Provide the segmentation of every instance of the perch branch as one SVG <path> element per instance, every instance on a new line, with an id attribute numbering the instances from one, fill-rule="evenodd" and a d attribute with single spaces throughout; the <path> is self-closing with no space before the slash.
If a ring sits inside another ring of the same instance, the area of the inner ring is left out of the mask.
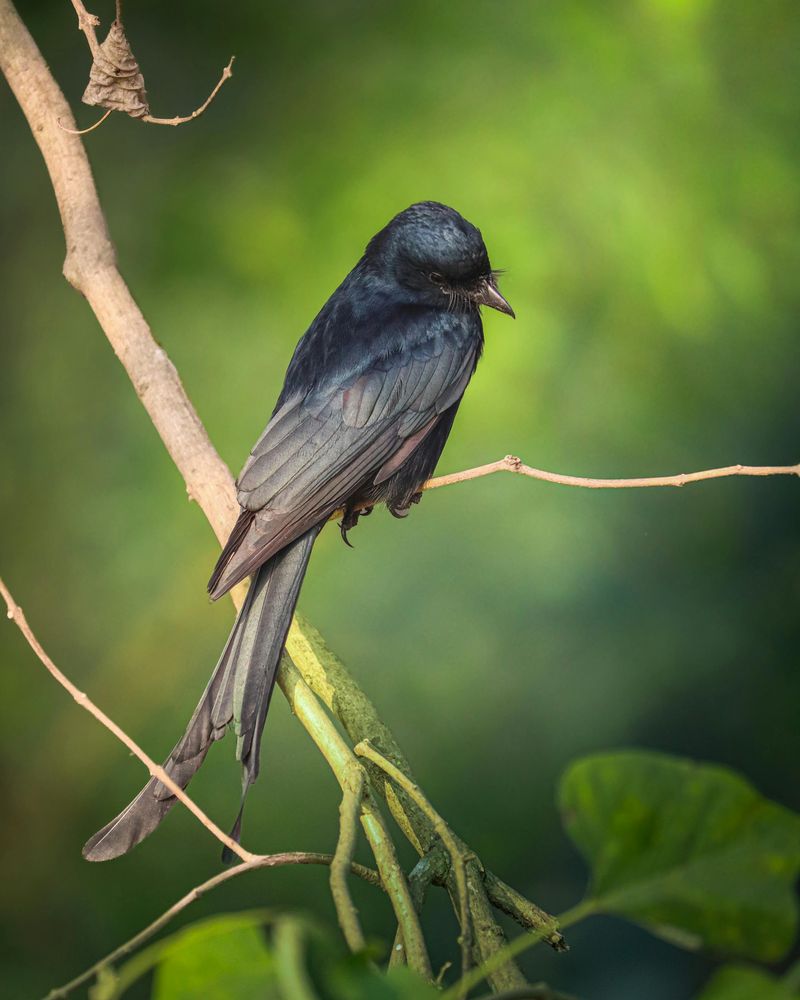
<path id="1" fill-rule="evenodd" d="M 493 463 L 430 479 L 423 485 L 422 490 L 431 490 L 503 472 L 509 472 L 552 483 L 580 488 L 601 489 L 656 487 L 681 487 L 694 482 L 738 476 L 757 477 L 788 475 L 800 476 L 800 464 L 788 466 L 748 466 L 739 464 L 725 467 L 675 475 L 640 478 L 588 478 L 550 472 L 525 465 L 517 456 L 509 455 Z"/>
<path id="2" fill-rule="evenodd" d="M 15 623 L 33 651 L 51 675 L 72 697 L 77 704 L 88 712 L 116 737 L 123 745 L 146 766 L 151 776 L 166 786 L 212 834 L 245 862 L 253 862 L 259 857 L 248 851 L 226 834 L 204 813 L 163 768 L 154 762 L 138 744 L 71 682 L 55 664 L 45 651 L 31 629 L 21 607 L 17 604 L 4 582 L 0 578 L 0 592 L 7 606 L 7 617 Z"/>
<path id="3" fill-rule="evenodd" d="M 94 977 L 104 967 L 111 966 L 135 950 L 160 931 L 188 906 L 220 885 L 243 874 L 262 868 L 309 864 L 332 865 L 333 855 L 308 852 L 285 852 L 277 854 L 258 856 L 252 860 L 227 869 L 193 888 L 149 925 L 68 983 L 51 991 L 45 1000 L 61 1000 Z M 380 877 L 376 871 L 351 861 L 350 868 L 351 872 L 376 887 L 382 888 Z"/>

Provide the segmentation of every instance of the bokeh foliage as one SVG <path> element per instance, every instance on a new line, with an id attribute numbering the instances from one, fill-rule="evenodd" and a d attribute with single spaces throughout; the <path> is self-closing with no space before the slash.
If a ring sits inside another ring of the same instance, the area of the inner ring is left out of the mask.
<path id="1" fill-rule="evenodd" d="M 487 350 L 441 465 L 450 470 L 516 452 L 534 465 L 590 475 L 644 475 L 726 464 L 796 462 L 800 153 L 800 13 L 792 0 L 640 0 L 434 4 L 325 2 L 164 5 L 150 1 L 126 7 L 126 23 L 157 115 L 191 110 L 235 51 L 236 75 L 201 121 L 174 131 L 113 119 L 87 140 L 124 272 L 225 458 L 237 469 L 268 415 L 294 342 L 371 235 L 394 212 L 420 197 L 447 200 L 481 227 L 519 320 L 487 317 Z M 553 911 L 571 903 L 581 889 L 582 867 L 563 841 L 553 800 L 558 773 L 577 754 L 631 743 L 731 764 L 768 796 L 798 810 L 797 482 L 728 480 L 675 491 L 588 493 L 500 477 L 431 494 L 405 524 L 377 514 L 354 535 L 355 553 L 326 532 L 317 549 L 300 604 L 378 702 L 439 809 L 497 871 Z M 45 172 L 21 114 L 2 90 L 0 337 L 2 571 L 52 655 L 154 754 L 168 750 L 194 703 L 231 621 L 229 607 L 207 607 L 203 587 L 216 548 L 82 300 L 59 277 L 64 246 Z M 178 811 L 156 838 L 112 867 L 81 862 L 80 843 L 120 805 L 144 776 L 40 671 L 11 629 L 2 630 L 4 824 L 6 980 L 13 996 L 35 995 L 115 945 L 216 865 L 216 847 Z M 337 792 L 321 761 L 276 698 L 266 739 L 264 772 L 247 817 L 246 840 L 259 850 L 332 848 Z M 597 999 L 690 996 L 711 967 L 617 924 L 595 920 L 576 931 L 568 957 L 535 954 L 536 976 Z M 26 20 L 69 97 L 77 104 L 90 60 L 69 3 L 28 3 Z M 198 905 L 206 912 L 259 904 L 325 908 L 324 872 L 261 872 Z M 235 813 L 238 784 L 230 746 L 222 744 L 193 789 L 222 822 Z M 364 918 L 389 937 L 393 926 L 383 902 L 356 886 Z M 444 901 L 428 920 L 441 926 L 441 960 L 449 956 L 453 929 Z"/>

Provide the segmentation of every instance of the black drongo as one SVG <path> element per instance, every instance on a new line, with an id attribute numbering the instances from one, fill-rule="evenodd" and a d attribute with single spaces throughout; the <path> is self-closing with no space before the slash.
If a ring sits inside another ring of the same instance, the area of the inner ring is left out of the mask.
<path id="1" fill-rule="evenodd" d="M 481 304 L 515 315 L 498 290 L 480 231 L 453 209 L 428 201 L 402 211 L 370 241 L 361 259 L 324 306 L 294 351 L 274 413 L 246 462 L 237 484 L 241 513 L 208 584 L 213 600 L 250 575 L 254 579 L 209 683 L 185 733 L 165 763 L 166 771 L 184 788 L 200 766 L 212 742 L 222 737 L 232 722 L 237 736 L 237 757 L 242 762 L 244 794 L 258 774 L 262 732 L 284 642 L 314 541 L 324 524 L 336 510 L 344 510 L 341 526 L 344 538 L 362 513 L 382 501 L 396 517 L 405 516 L 438 461 L 464 392 L 482 352 Z M 164 785 L 153 778 L 123 812 L 87 842 L 83 856 L 96 862 L 121 855 L 153 831 L 176 800 Z M 241 811 L 233 832 L 238 838 Z"/>

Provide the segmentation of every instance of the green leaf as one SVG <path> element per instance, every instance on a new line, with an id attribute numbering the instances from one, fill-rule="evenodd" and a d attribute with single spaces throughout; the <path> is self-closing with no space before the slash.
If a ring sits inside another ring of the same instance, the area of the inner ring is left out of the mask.
<path id="1" fill-rule="evenodd" d="M 153 1000 L 195 1000 L 199 997 L 209 1000 L 261 1000 L 278 997 L 274 961 L 264 939 L 261 927 L 264 919 L 262 914 L 230 914 L 194 924 L 170 938 L 165 948 L 161 951 L 152 994 Z"/>
<path id="2" fill-rule="evenodd" d="M 781 981 L 762 970 L 746 966 L 737 966 L 732 965 L 721 968 L 696 1000 L 797 1000 L 797 995 Z"/>
<path id="3" fill-rule="evenodd" d="M 800 817 L 760 796 L 745 780 L 727 769 L 653 753 L 626 751 L 593 756 L 574 763 L 564 775 L 559 792 L 564 826 L 593 869 L 589 905 L 593 911 L 623 915 L 678 945 L 689 948 L 706 947 L 767 961 L 781 957 L 792 944 L 797 924 L 797 903 L 793 887 L 800 865 Z"/>

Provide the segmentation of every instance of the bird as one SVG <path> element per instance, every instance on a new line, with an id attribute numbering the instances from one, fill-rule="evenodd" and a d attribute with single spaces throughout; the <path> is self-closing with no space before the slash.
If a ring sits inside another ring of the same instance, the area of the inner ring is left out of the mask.
<path id="1" fill-rule="evenodd" d="M 482 305 L 514 317 L 514 311 L 500 292 L 481 232 L 454 209 L 436 201 L 417 202 L 395 216 L 369 241 L 359 261 L 327 301 L 295 348 L 272 417 L 248 456 L 236 484 L 240 513 L 207 586 L 213 601 L 250 576 L 249 589 L 210 680 L 184 734 L 163 765 L 172 779 L 184 789 L 202 764 L 209 749 L 232 726 L 237 736 L 236 755 L 242 766 L 242 801 L 231 835 L 239 841 L 245 798 L 259 771 L 262 734 L 284 644 L 314 543 L 325 523 L 340 510 L 343 539 L 374 506 L 383 502 L 394 517 L 403 518 L 421 497 L 420 487 L 432 474 L 446 442 L 463 395 L 483 352 Z M 82 855 L 93 862 L 122 856 L 156 829 L 177 799 L 158 779 L 153 778 L 121 813 L 86 842 Z"/>

